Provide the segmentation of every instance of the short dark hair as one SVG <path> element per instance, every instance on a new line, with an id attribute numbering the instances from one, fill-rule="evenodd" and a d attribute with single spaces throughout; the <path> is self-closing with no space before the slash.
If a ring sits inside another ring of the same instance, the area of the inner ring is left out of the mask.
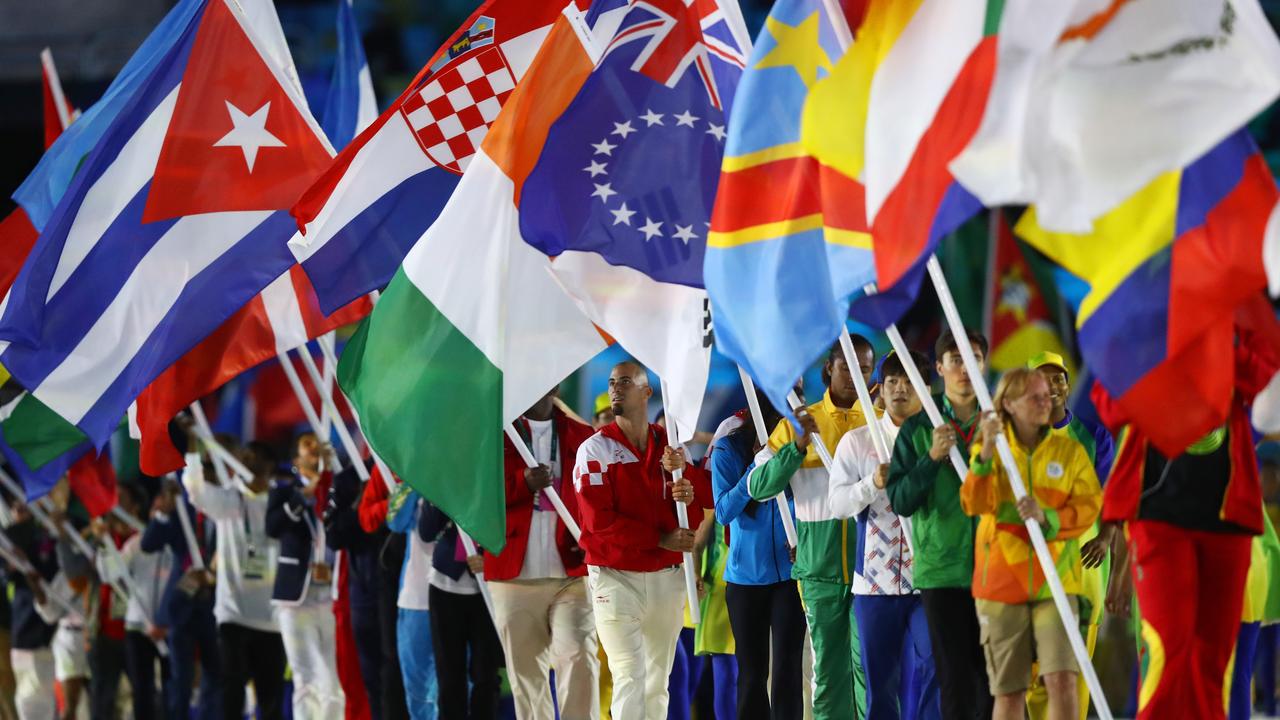
<path id="1" fill-rule="evenodd" d="M 136 484 L 131 482 L 123 482 L 118 484 L 117 489 L 118 494 L 122 499 L 127 498 L 131 501 L 140 513 L 147 504 L 146 494 L 143 489 Z"/>
<path id="2" fill-rule="evenodd" d="M 319 437 L 317 433 L 311 430 L 307 430 L 296 434 L 293 438 L 290 445 L 291 454 L 290 455 L 290 459 L 297 457 L 302 440 L 308 436 L 315 437 L 319 442 Z"/>
<path id="3" fill-rule="evenodd" d="M 934 350 L 935 354 L 935 360 L 940 361 L 947 352 L 958 351 L 958 345 L 954 336 L 948 328 L 940 335 L 935 344 Z M 966 334 L 969 341 L 978 346 L 984 358 L 988 355 L 988 342 L 985 336 L 976 330 L 966 329 Z"/>
<path id="4" fill-rule="evenodd" d="M 830 368 L 833 362 L 838 358 L 843 358 L 843 352 L 841 343 L 838 339 L 830 348 L 828 354 L 821 371 L 821 375 L 824 386 L 829 386 L 831 381 L 831 375 Z M 874 358 L 874 346 L 868 339 L 858 334 L 851 334 L 850 336 L 855 353 L 865 349 L 871 350 Z M 850 372 L 853 373 L 853 368 L 850 368 Z"/>
<path id="5" fill-rule="evenodd" d="M 901 357 L 895 352 L 886 356 L 880 367 L 880 381 L 882 382 L 890 376 L 905 377 L 907 376 Z M 932 378 L 932 368 L 923 353 L 911 350 L 910 355 L 912 361 L 916 366 L 922 378 L 927 384 Z"/>

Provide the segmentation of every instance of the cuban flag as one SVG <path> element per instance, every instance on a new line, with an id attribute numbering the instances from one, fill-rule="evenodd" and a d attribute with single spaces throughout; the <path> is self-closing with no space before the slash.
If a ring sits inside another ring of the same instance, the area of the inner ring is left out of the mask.
<path id="1" fill-rule="evenodd" d="M 505 102 L 525 72 L 566 0 L 486 0 L 439 50 L 399 98 L 348 146 L 292 209 L 300 231 L 289 244 L 313 284 L 325 313 L 330 313 L 365 294 L 386 286 L 411 248 L 437 218 Z"/>
<path id="2" fill-rule="evenodd" d="M 320 120 L 327 137 L 335 148 L 343 148 L 360 132 L 378 118 L 377 108 L 372 81 L 353 7 L 353 0 L 338 0 L 337 29 L 337 56 L 328 94 Z"/>
<path id="3" fill-rule="evenodd" d="M 747 35 L 736 2 L 707 0 L 635 0 L 611 39 L 596 51 L 601 55 L 593 72 L 587 75 L 573 101 L 552 126 L 538 162 L 524 187 L 519 203 L 521 233 L 527 242 L 554 259 L 552 271 L 588 317 L 664 380 L 669 394 L 663 398 L 669 425 L 679 441 L 688 440 L 696 426 L 706 383 L 713 340 L 709 304 L 703 281 L 703 259 L 725 142 L 726 116 L 746 61 Z"/>
<path id="4" fill-rule="evenodd" d="M 203 0 L 185 21 L 171 27 L 177 39 L 158 57 L 89 155 L 55 209 L 0 310 L 1 363 L 41 402 L 79 428 L 100 448 L 133 400 L 158 375 L 294 264 L 286 243 L 295 228 L 285 210 L 328 164 L 333 152 L 306 107 L 290 66 L 257 31 L 272 28 L 245 16 L 235 0 Z"/>

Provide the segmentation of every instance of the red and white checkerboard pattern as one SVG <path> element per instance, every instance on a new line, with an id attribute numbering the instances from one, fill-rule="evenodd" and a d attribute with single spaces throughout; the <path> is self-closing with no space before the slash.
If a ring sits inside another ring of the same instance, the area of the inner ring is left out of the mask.
<path id="1" fill-rule="evenodd" d="M 463 172 L 517 82 L 497 46 L 489 46 L 451 67 L 443 70 L 420 90 L 404 102 L 401 111 L 428 157 L 438 165 L 459 174 Z"/>
<path id="2" fill-rule="evenodd" d="M 588 460 L 585 464 L 585 468 L 578 466 L 578 471 L 575 477 L 575 488 L 581 492 L 584 479 L 591 485 L 604 485 L 604 470 L 599 461 L 593 460 Z"/>

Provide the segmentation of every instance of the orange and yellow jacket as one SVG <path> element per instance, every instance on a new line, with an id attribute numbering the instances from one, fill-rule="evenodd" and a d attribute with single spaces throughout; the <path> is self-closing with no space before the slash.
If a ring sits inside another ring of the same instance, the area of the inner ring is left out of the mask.
<path id="1" fill-rule="evenodd" d="M 967 514 L 981 517 L 975 541 L 975 561 L 972 591 L 975 598 L 1015 604 L 1050 598 L 1050 593 L 1024 524 L 1017 511 L 1015 497 L 998 453 L 987 463 L 981 462 L 981 442 L 972 444 L 970 470 L 960 491 L 961 505 Z M 1078 595 L 1082 592 L 1082 569 L 1079 538 L 1093 525 L 1102 505 L 1102 493 L 1094 467 L 1084 446 L 1065 434 L 1047 433 L 1036 448 L 1030 451 L 1018 442 L 1011 426 L 1005 428 L 1015 462 L 1029 492 L 1045 511 L 1044 535 L 1066 593 Z"/>

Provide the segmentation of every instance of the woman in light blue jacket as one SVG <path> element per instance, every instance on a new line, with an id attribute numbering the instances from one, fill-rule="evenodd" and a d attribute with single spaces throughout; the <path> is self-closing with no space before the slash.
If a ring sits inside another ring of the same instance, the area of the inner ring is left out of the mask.
<path id="1" fill-rule="evenodd" d="M 709 451 L 717 521 L 725 526 L 729 549 L 725 574 L 727 607 L 736 643 L 738 666 L 738 718 L 748 719 L 797 720 L 803 716 L 803 693 L 802 656 L 805 632 L 805 619 L 795 581 L 791 577 L 792 560 L 778 506 L 772 501 L 764 503 L 751 499 L 746 482 L 758 447 L 751 419 L 744 410 L 723 422 Z M 766 427 L 773 428 L 781 417 L 764 396 L 759 396 Z M 770 684 L 770 656 L 774 657 Z"/>

